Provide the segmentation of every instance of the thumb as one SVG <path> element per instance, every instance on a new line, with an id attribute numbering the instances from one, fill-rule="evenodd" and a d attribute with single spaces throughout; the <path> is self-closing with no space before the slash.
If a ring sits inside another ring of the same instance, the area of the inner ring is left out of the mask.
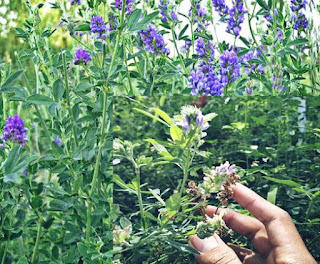
<path id="1" fill-rule="evenodd" d="M 205 264 L 240 264 L 242 263 L 237 256 L 235 252 L 222 241 L 218 235 L 214 234 L 213 236 L 204 239 L 200 239 L 197 235 L 191 236 L 190 239 L 189 244 L 194 248 L 200 252 L 200 255 L 194 255 L 198 263 Z"/>

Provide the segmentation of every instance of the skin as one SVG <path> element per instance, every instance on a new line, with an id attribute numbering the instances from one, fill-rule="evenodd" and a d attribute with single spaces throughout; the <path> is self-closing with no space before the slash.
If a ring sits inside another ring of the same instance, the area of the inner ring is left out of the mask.
<path id="1" fill-rule="evenodd" d="M 254 217 L 246 216 L 228 209 L 227 213 L 223 218 L 227 225 L 236 232 L 249 238 L 255 248 L 256 252 L 231 244 L 225 244 L 216 234 L 211 237 L 204 239 L 200 239 L 195 235 L 190 237 L 189 244 L 201 253 L 195 256 L 198 263 L 205 264 L 238 264 L 242 263 L 247 264 L 318 264 L 308 251 L 288 213 L 282 209 L 270 203 L 254 192 L 241 184 L 237 184 L 233 187 L 234 193 L 233 198 L 243 207 L 247 209 Z M 206 209 L 208 216 L 212 217 L 216 211 L 216 207 L 209 205 Z M 218 210 L 218 215 L 222 210 Z"/>

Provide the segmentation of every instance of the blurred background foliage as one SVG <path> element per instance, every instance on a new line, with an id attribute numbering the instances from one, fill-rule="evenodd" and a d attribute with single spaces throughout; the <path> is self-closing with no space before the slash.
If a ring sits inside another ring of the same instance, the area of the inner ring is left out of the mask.
<path id="1" fill-rule="evenodd" d="M 13 0 L 0 0 L 0 59 L 3 59 L 8 62 L 15 62 L 15 52 L 28 47 L 24 40 L 16 37 L 16 28 L 23 28 L 23 25 L 28 17 L 28 11 L 26 5 L 27 1 Z M 43 30 L 51 28 L 52 29 L 58 28 L 52 36 L 47 40 L 50 42 L 50 46 L 54 49 L 65 48 L 71 45 L 70 38 L 68 34 L 58 27 L 61 17 L 61 10 L 57 9 L 52 9 L 51 7 L 50 1 L 32 0 L 31 3 L 34 6 L 41 3 L 44 3 L 39 12 L 41 19 L 40 26 Z M 62 1 L 64 4 L 68 1 Z"/>
<path id="2" fill-rule="evenodd" d="M 126 98 L 116 97 L 114 107 L 114 138 L 131 141 L 141 145 L 135 149 L 135 156 L 152 156 L 155 161 L 159 156 L 144 139 L 153 138 L 159 142 L 167 140 L 168 128 L 146 116 L 133 110 L 134 107 L 149 111 L 154 107 L 159 107 L 171 116 L 178 114 L 181 106 L 188 104 L 194 104 L 201 108 L 204 114 L 214 112 L 219 115 L 212 121 L 204 144 L 200 149 L 207 152 L 208 157 L 199 159 L 195 162 L 196 166 L 192 170 L 190 180 L 201 181 L 203 177 L 203 170 L 207 167 L 215 166 L 228 160 L 231 164 L 235 164 L 245 170 L 242 178 L 250 188 L 277 205 L 288 211 L 293 219 L 308 248 L 317 260 L 320 261 L 320 170 L 320 102 L 318 97 L 278 97 L 230 98 L 176 96 L 174 97 L 156 97 L 150 98 L 144 97 Z M 141 174 L 142 184 L 146 184 L 143 189 L 158 188 L 163 192 L 168 188 L 174 190 L 183 176 L 181 170 L 174 165 L 165 165 L 144 167 Z M 130 217 L 131 222 L 140 221 L 134 213 L 136 210 L 134 197 L 114 185 L 114 203 L 120 205 L 120 216 Z M 134 171 L 130 163 L 122 159 L 120 163 L 114 167 L 114 174 L 118 174 L 124 182 L 130 182 L 134 177 Z M 311 194 L 317 194 L 312 201 L 307 197 Z M 272 177 L 280 182 L 271 181 L 264 177 Z M 146 204 L 153 203 L 145 196 Z"/>

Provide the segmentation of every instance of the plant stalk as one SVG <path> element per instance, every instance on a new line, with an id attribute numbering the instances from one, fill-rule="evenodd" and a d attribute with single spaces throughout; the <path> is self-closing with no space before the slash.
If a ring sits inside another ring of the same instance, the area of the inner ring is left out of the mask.
<path id="1" fill-rule="evenodd" d="M 42 219 L 40 218 L 38 218 L 38 225 L 36 241 L 32 256 L 31 261 L 32 264 L 36 262 L 35 261 L 37 254 L 40 241 L 41 234 L 42 228 Z"/>
<path id="2" fill-rule="evenodd" d="M 94 172 L 91 184 L 91 188 L 89 192 L 89 196 L 88 203 L 87 211 L 86 232 L 86 240 L 90 240 L 90 231 L 92 215 L 92 204 L 91 199 L 90 201 L 92 195 L 95 191 L 97 183 L 99 171 L 101 160 L 103 147 L 105 143 L 106 135 L 107 134 L 105 130 L 106 130 L 107 112 L 107 91 L 104 91 L 103 109 L 102 124 L 100 133 L 100 137 L 99 148 L 97 157 L 95 165 Z"/>
<path id="3" fill-rule="evenodd" d="M 66 63 L 66 57 L 65 52 L 62 53 L 63 67 L 65 81 L 66 93 L 65 91 L 66 96 L 66 100 L 68 105 L 68 109 L 69 115 L 72 121 L 73 125 L 72 124 L 73 132 L 74 136 L 75 146 L 78 147 L 78 140 L 77 136 L 76 123 L 74 117 L 72 113 L 70 99 L 69 95 L 70 93 L 68 82 L 67 68 Z"/>
<path id="4" fill-rule="evenodd" d="M 138 165 L 135 170 L 137 178 L 137 193 L 139 206 L 141 218 L 142 225 L 145 230 L 147 228 L 146 223 L 144 213 L 142 197 L 141 190 L 141 185 L 140 187 L 141 181 L 141 177 L 140 168 Z"/>

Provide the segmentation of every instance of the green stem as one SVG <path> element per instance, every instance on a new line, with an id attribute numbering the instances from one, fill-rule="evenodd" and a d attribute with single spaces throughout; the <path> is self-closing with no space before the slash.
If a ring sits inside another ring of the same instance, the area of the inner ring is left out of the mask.
<path id="1" fill-rule="evenodd" d="M 306 221 L 309 219 L 311 211 L 314 201 L 312 198 L 311 200 L 308 207 L 306 214 L 305 222 Z"/>
<path id="2" fill-rule="evenodd" d="M 5 260 L 7 251 L 7 241 L 4 245 L 4 247 L 2 259 L 1 264 L 5 264 Z"/>
<path id="3" fill-rule="evenodd" d="M 2 97 L 3 111 L 3 119 L 6 120 L 7 119 L 7 115 L 6 102 L 5 95 L 6 94 L 2 93 Z"/>
<path id="4" fill-rule="evenodd" d="M 172 27 L 171 31 L 172 33 L 173 41 L 178 57 L 180 61 L 180 63 L 183 68 L 185 74 L 187 74 L 187 71 L 181 55 L 178 49 L 178 48 L 177 44 L 176 39 L 175 33 Z"/>
<path id="5" fill-rule="evenodd" d="M 141 179 L 140 167 L 138 166 L 135 171 L 136 171 L 137 181 L 137 193 L 139 206 L 141 218 L 142 225 L 145 230 L 147 228 L 144 213 L 143 204 L 141 190 Z"/>
<path id="6" fill-rule="evenodd" d="M 66 62 L 66 57 L 65 52 L 62 53 L 63 67 L 65 82 L 66 93 L 65 91 L 66 96 L 66 100 L 67 102 L 69 115 L 72 121 L 73 125 L 72 127 L 73 129 L 74 139 L 76 148 L 78 145 L 78 140 L 77 136 L 76 123 L 74 119 L 74 117 L 72 113 L 70 99 L 70 95 L 69 97 L 70 92 L 68 82 L 68 78 Z"/>
<path id="7" fill-rule="evenodd" d="M 106 135 L 107 134 L 105 130 L 106 130 L 107 110 L 107 91 L 104 91 L 104 95 L 102 123 L 100 134 L 100 138 L 99 147 L 98 153 L 95 165 L 94 172 L 91 184 L 91 188 L 89 192 L 89 196 L 88 203 L 87 211 L 86 232 L 86 240 L 89 240 L 90 238 L 91 216 L 92 218 L 92 203 L 90 199 L 96 188 L 99 171 L 101 160 L 103 147 L 105 143 Z"/>
<path id="8" fill-rule="evenodd" d="M 36 262 L 35 261 L 37 254 L 40 240 L 42 228 L 42 219 L 40 218 L 38 218 L 38 225 L 36 241 L 32 256 L 31 261 L 32 264 Z"/>

